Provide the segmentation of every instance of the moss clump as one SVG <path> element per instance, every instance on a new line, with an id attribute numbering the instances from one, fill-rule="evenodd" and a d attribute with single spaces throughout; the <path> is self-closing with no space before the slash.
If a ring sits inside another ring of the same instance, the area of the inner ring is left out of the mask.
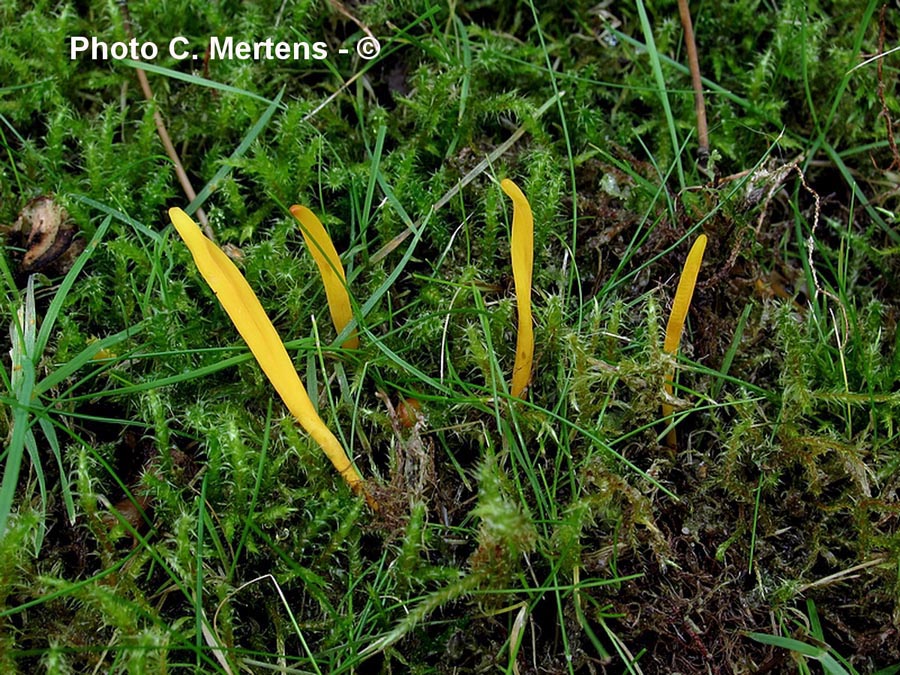
<path id="1" fill-rule="evenodd" d="M 768 632 L 819 645 L 850 672 L 874 672 L 900 663 L 900 652 L 888 639 L 898 613 L 897 416 L 900 363 L 896 157 L 887 133 L 899 117 L 895 54 L 863 63 L 896 42 L 890 12 L 843 0 L 823 8 L 792 0 L 760 13 L 760 3 L 735 0 L 693 14 L 711 128 L 711 176 L 695 162 L 693 101 L 680 24 L 670 2 L 597 8 L 513 3 L 205 3 L 130 6 L 132 34 L 161 46 L 184 34 L 201 58 L 179 62 L 164 53 L 147 73 L 155 98 L 145 101 L 131 64 L 68 58 L 67 39 L 86 34 L 108 42 L 128 39 L 119 4 L 5 3 L 0 12 L 0 226 L 10 233 L 0 265 L 4 334 L 16 323 L 2 366 L 0 497 L 10 527 L 0 538 L 0 671 L 237 672 L 241 670 L 479 672 L 488 669 L 581 673 L 604 667 L 625 672 L 778 671 L 796 657 L 746 635 Z M 378 516 L 352 495 L 280 402 L 165 220 L 166 209 L 187 203 L 156 132 L 161 114 L 223 251 L 247 279 L 279 334 L 316 410 L 379 495 Z M 504 393 L 513 365 L 516 328 L 508 206 L 496 182 L 509 175 L 519 181 L 534 210 L 533 369 L 527 397 L 511 402 Z M 326 294 L 288 208 L 297 202 L 322 215 L 351 285 L 361 347 L 342 350 L 329 320 Z M 13 226 L 25 205 L 43 195 L 66 207 L 78 241 L 98 244 L 68 278 L 57 268 L 23 270 L 29 235 Z M 673 366 L 662 332 L 687 241 L 702 230 L 710 239 L 677 359 L 678 450 L 663 446 L 660 400 Z M 329 59 L 301 61 L 203 59 L 212 34 L 242 40 L 324 41 Z M 364 61 L 354 47 L 369 31 L 382 42 L 378 57 Z M 422 416 L 406 427 L 395 405 L 407 397 L 420 401 Z"/>

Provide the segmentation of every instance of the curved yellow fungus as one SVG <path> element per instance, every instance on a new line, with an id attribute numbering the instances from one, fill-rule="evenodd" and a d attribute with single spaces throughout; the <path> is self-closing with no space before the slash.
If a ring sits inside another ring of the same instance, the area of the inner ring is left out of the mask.
<path id="1" fill-rule="evenodd" d="M 533 215 L 529 204 L 524 194 L 511 180 L 505 179 L 500 183 L 502 190 L 513 200 L 513 219 L 511 239 L 511 257 L 518 312 L 518 330 L 515 362 L 512 376 L 511 393 L 512 397 L 521 397 L 531 377 L 534 347 L 534 337 L 531 308 L 531 288 L 532 284 L 534 239 L 533 234 Z"/>
<path id="2" fill-rule="evenodd" d="M 352 319 L 352 311 L 343 267 L 337 252 L 330 237 L 321 222 L 311 210 L 301 205 L 290 206 L 290 211 L 302 226 L 301 231 L 306 244 L 318 267 L 322 278 L 330 313 L 337 332 L 340 333 Z M 359 340 L 355 330 L 343 344 L 343 348 L 356 349 L 359 345 Z"/>
<path id="3" fill-rule="evenodd" d="M 707 241 L 707 235 L 701 234 L 694 243 L 686 259 L 676 291 L 671 311 L 667 325 L 664 343 L 664 351 L 674 356 L 678 350 L 685 322 L 695 287 Z M 673 369 L 665 384 L 665 390 L 668 395 L 672 395 L 672 383 L 675 374 Z M 676 435 L 673 427 L 667 436 L 667 443 L 672 448 L 676 447 Z M 664 402 L 662 406 L 663 417 L 668 417 L 674 412 L 671 404 Z"/>
<path id="4" fill-rule="evenodd" d="M 229 258 L 212 242 L 204 236 L 195 222 L 181 208 L 173 208 L 168 211 L 170 219 L 191 252 L 198 269 L 217 297 L 268 378 L 288 408 L 301 425 L 321 447 L 338 472 L 355 492 L 362 492 L 371 506 L 378 507 L 366 492 L 363 481 L 338 440 L 319 416 L 299 378 L 281 339 L 249 284 Z"/>

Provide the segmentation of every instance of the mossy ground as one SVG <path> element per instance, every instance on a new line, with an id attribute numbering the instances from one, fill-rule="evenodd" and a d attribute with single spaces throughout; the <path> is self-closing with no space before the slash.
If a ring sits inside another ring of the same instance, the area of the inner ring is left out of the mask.
<path id="1" fill-rule="evenodd" d="M 19 3 L 0 4 L 0 222 L 10 226 L 2 265 L 4 348 L 0 505 L 9 503 L 7 531 L 0 540 L 0 671 L 5 672 L 409 672 L 612 673 L 895 672 L 900 660 L 900 441 L 898 158 L 890 126 L 899 117 L 896 52 L 868 61 L 897 44 L 898 10 L 872 2 L 691 2 L 710 121 L 711 165 L 698 167 L 693 97 L 676 3 L 552 3 L 306 2 L 129 4 L 133 34 L 162 47 L 148 103 L 129 64 L 68 58 L 71 36 L 126 40 L 125 21 L 119 3 Z M 321 414 L 352 454 L 382 506 L 376 515 L 354 496 L 286 412 L 167 221 L 166 208 L 188 203 L 156 133 L 158 111 L 198 191 L 219 175 L 202 201 L 219 244 L 227 245 L 282 335 Z M 532 384 L 524 401 L 508 398 L 516 331 L 509 250 L 510 204 L 497 185 L 508 176 L 529 196 L 535 217 L 534 311 L 537 350 Z M 354 352 L 338 348 L 319 278 L 287 206 L 305 203 L 322 218 L 344 256 L 363 344 Z M 677 448 L 668 447 L 660 406 L 672 359 L 662 351 L 662 334 L 683 257 L 700 231 L 710 239 L 677 365 Z M 12 226 L 24 206 L 41 194 L 66 208 L 78 240 L 95 243 L 65 277 L 76 255 L 22 269 L 26 240 Z M 203 54 L 210 36 L 326 43 L 332 57 L 311 62 L 170 59 L 165 45 L 181 34 Z M 352 52 L 366 29 L 382 41 L 381 55 L 367 62 Z M 432 211 L 487 156 L 487 167 Z M 415 232 L 388 253 L 384 248 L 410 225 Z"/>

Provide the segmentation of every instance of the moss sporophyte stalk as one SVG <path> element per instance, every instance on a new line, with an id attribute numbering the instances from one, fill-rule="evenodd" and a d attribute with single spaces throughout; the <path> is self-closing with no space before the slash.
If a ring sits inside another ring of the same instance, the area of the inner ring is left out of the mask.
<path id="1" fill-rule="evenodd" d="M 181 208 L 171 208 L 169 212 L 170 219 L 189 249 L 201 274 L 215 294 L 266 375 L 294 417 L 318 444 L 343 478 L 355 492 L 363 494 L 372 508 L 378 507 L 366 490 L 364 482 L 340 443 L 318 414 L 303 386 L 283 343 L 249 284 L 229 258 L 211 241 L 205 237 L 195 222 Z"/>

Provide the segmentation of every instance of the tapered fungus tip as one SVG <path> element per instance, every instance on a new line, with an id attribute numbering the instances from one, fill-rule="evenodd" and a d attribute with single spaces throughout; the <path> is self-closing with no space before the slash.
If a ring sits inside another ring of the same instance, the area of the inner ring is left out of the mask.
<path id="1" fill-rule="evenodd" d="M 173 207 L 168 210 L 168 214 L 171 222 L 175 227 L 180 234 L 184 228 L 194 224 L 191 218 L 180 208 L 176 207 Z"/>
<path id="2" fill-rule="evenodd" d="M 664 351 L 673 355 L 677 353 L 686 319 L 698 277 L 707 241 L 707 236 L 701 233 L 693 244 L 685 262 L 681 276 L 679 280 L 666 329 L 664 345 Z M 675 374 L 673 369 L 665 384 L 665 390 L 667 394 L 671 394 Z M 674 427 L 667 436 L 667 444 L 674 449 L 677 445 Z M 662 407 L 663 417 L 669 417 L 674 410 L 669 403 L 663 403 Z"/>
<path id="3" fill-rule="evenodd" d="M 512 199 L 526 199 L 521 189 L 511 180 L 507 178 L 501 180 L 500 185 L 504 192 Z"/>
<path id="4" fill-rule="evenodd" d="M 335 246 L 320 220 L 310 209 L 301 205 L 291 205 L 290 212 L 299 223 L 304 240 L 319 269 L 333 323 L 337 332 L 341 333 L 352 319 L 352 310 L 344 270 Z M 359 345 L 359 338 L 354 330 L 343 344 L 343 348 L 356 349 Z"/>
<path id="5" fill-rule="evenodd" d="M 503 179 L 500 184 L 502 189 L 513 200 L 513 221 L 510 247 L 518 314 L 518 329 L 515 361 L 510 389 L 511 395 L 518 398 L 522 396 L 531 378 L 533 361 L 534 345 L 531 306 L 531 287 L 532 283 L 534 238 L 533 233 L 533 214 L 527 199 L 518 186 L 509 179 Z"/>
<path id="6" fill-rule="evenodd" d="M 232 261 L 214 244 L 204 236 L 195 222 L 180 209 L 174 208 L 169 211 L 170 218 L 188 247 L 201 274 L 215 294 L 271 383 L 295 418 L 317 443 L 350 487 L 357 492 L 363 489 L 362 479 L 339 441 L 320 417 L 303 386 L 281 339 L 251 287 Z"/>

